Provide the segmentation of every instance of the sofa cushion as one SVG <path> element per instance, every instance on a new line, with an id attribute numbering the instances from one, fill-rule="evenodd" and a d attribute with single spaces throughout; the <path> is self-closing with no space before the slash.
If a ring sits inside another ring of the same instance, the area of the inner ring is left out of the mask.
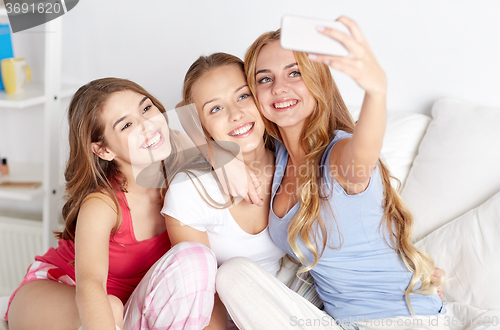
<path id="1" fill-rule="evenodd" d="M 430 254 L 434 261 L 436 266 L 446 271 L 446 277 L 452 279 L 446 283 L 443 295 L 445 301 L 458 302 L 471 305 L 480 309 L 500 309 L 500 282 L 497 278 L 500 273 L 500 191 L 486 202 L 433 232 L 418 242 L 416 246 Z"/>
<path id="2" fill-rule="evenodd" d="M 414 240 L 418 240 L 453 219 L 476 207 L 485 201 L 500 189 L 500 109 L 483 106 L 468 102 L 452 99 L 441 99 L 434 103 L 432 110 L 432 120 L 420 145 L 402 193 L 404 199 L 415 216 Z"/>
<path id="3" fill-rule="evenodd" d="M 400 111 L 388 111 L 386 131 L 384 136 L 383 145 L 381 153 L 381 157 L 389 169 L 392 175 L 400 180 L 402 188 L 403 187 L 413 162 L 417 154 L 418 147 L 422 139 L 431 120 L 429 116 L 423 114 Z M 358 120 L 360 109 L 355 107 L 348 107 L 355 120 Z M 396 186 L 393 181 L 393 187 L 398 188 Z"/>

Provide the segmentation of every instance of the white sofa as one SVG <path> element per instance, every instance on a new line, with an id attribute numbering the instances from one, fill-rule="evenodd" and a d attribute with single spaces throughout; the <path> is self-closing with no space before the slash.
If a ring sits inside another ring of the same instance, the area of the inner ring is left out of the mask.
<path id="1" fill-rule="evenodd" d="M 388 120 L 382 155 L 392 172 L 403 184 L 402 195 L 415 216 L 414 240 L 417 246 L 430 254 L 438 267 L 445 270 L 448 278 L 443 297 L 448 311 L 445 318 L 451 329 L 500 329 L 500 281 L 496 281 L 496 275 L 500 274 L 500 110 L 454 99 L 442 99 L 435 102 L 432 109 L 432 118 L 422 114 L 402 112 L 389 112 Z M 4 313 L 8 297 L 0 298 L 0 314 Z M 0 330 L 7 330 L 6 323 L 0 320 Z"/>

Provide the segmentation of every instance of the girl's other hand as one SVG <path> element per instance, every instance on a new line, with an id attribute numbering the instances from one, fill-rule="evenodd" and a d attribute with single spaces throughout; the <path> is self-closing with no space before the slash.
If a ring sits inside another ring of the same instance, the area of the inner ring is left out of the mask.
<path id="1" fill-rule="evenodd" d="M 440 297 L 442 298 L 442 294 L 444 290 L 445 281 L 444 280 L 445 272 L 441 269 L 435 267 L 434 270 L 433 275 L 431 279 L 431 283 L 437 283 L 441 281 L 442 281 L 442 284 L 437 288 L 437 292 Z"/>
<path id="2" fill-rule="evenodd" d="M 375 94 L 386 93 L 387 85 L 387 80 L 384 72 L 378 63 L 367 41 L 361 31 L 356 22 L 344 16 L 336 19 L 345 25 L 351 31 L 351 36 L 332 28 L 318 27 L 319 32 L 332 38 L 342 43 L 349 53 L 346 57 L 312 54 L 308 55 L 312 61 L 324 63 L 337 70 L 345 73 L 352 77 L 360 87 L 364 89 L 369 94 Z"/>
<path id="3" fill-rule="evenodd" d="M 259 206 L 263 206 L 264 204 L 257 191 L 257 188 L 262 184 L 252 169 L 237 157 L 233 157 L 233 159 L 222 166 L 215 166 L 215 172 L 225 194 L 235 197 L 241 197 L 249 203 Z"/>

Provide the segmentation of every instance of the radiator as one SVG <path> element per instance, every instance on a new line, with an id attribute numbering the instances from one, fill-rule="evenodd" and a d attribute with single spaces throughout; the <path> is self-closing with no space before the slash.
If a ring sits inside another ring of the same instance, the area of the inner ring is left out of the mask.
<path id="1" fill-rule="evenodd" d="M 20 283 L 24 276 L 29 265 L 33 262 L 36 255 L 43 254 L 42 247 L 42 221 L 28 220 L 0 216 L 0 296 L 9 296 Z"/>

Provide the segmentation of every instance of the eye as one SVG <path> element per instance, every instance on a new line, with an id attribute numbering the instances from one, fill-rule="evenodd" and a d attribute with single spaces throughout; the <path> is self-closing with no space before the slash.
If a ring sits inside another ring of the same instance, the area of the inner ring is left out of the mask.
<path id="1" fill-rule="evenodd" d="M 211 114 L 215 113 L 223 109 L 221 108 L 223 107 L 218 106 L 214 106 L 216 107 L 213 107 L 210 111 Z"/>
<path id="2" fill-rule="evenodd" d="M 251 95 L 247 93 L 243 94 L 239 97 L 238 101 L 239 100 L 242 100 L 247 98 L 250 97 L 251 97 Z"/>
<path id="3" fill-rule="evenodd" d="M 122 131 L 131 126 L 132 125 L 129 121 L 129 123 L 127 123 L 122 127 L 121 131 Z"/>
<path id="4" fill-rule="evenodd" d="M 143 114 L 150 110 L 151 106 L 152 105 L 149 105 L 147 106 L 143 109 L 142 114 Z"/>
<path id="5" fill-rule="evenodd" d="M 260 84 L 270 82 L 271 80 L 272 79 L 268 77 L 264 77 L 260 79 L 256 82 Z"/>
<path id="6" fill-rule="evenodd" d="M 290 73 L 289 76 L 292 77 L 296 77 L 301 76 L 301 73 L 298 71 L 294 71 Z"/>

